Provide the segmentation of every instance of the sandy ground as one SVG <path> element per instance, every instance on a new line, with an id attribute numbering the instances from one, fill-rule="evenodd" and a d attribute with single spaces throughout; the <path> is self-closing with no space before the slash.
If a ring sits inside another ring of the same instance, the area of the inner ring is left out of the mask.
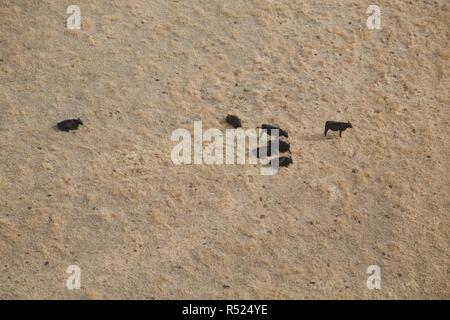
<path id="1" fill-rule="evenodd" d="M 152 0 L 114 1 L 0 0 L 0 298 L 126 299 L 225 298 L 267 299 L 348 298 L 357 299 L 450 298 L 450 139 L 449 118 L 450 59 L 449 38 L 450 5 L 448 1 L 376 1 L 383 11 L 381 32 L 366 28 L 366 8 L 375 1 L 230 0 Z M 228 128 L 222 119 L 230 112 L 241 116 L 245 128 L 254 128 L 264 122 L 278 124 L 290 133 L 294 165 L 274 176 L 248 175 L 253 166 L 175 166 L 170 159 L 172 131 L 178 128 L 192 129 L 194 120 L 202 120 L 205 128 Z M 354 127 L 339 137 L 322 137 L 325 120 L 350 120 Z M 82 30 L 65 30 L 66 8 L 73 3 L 81 6 Z M 66 267 L 79 264 L 82 272 L 81 290 L 66 290 Z M 63 133 L 53 129 L 57 121 L 80 116 L 86 124 L 74 133 Z M 367 266 L 380 265 L 382 273 L 381 290 L 367 290 Z"/>

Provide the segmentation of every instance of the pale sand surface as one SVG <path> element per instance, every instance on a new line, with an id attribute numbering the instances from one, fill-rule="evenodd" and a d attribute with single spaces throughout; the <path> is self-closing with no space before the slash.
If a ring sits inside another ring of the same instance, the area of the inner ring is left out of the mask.
<path id="1" fill-rule="evenodd" d="M 449 35 L 450 5 L 448 1 L 376 1 L 383 11 L 381 32 L 367 30 L 365 10 L 373 1 L 178 0 L 116 1 L 0 0 L 0 298 L 126 299 L 197 298 L 295 299 L 312 298 L 396 298 L 450 298 L 450 145 L 449 112 L 450 62 Z M 274 176 L 248 175 L 253 166 L 175 166 L 170 159 L 172 130 L 193 127 L 193 120 L 202 120 L 205 128 L 228 128 L 222 119 L 230 112 L 240 116 L 246 128 L 254 128 L 264 122 L 278 124 L 290 133 L 294 165 Z M 325 120 L 351 120 L 354 128 L 343 133 L 343 139 L 322 137 Z M 66 7 L 78 3 L 82 12 L 82 30 L 65 30 Z M 66 268 L 74 263 L 82 269 L 82 288 L 72 291 L 65 289 Z M 369 291 L 366 286 L 366 267 L 375 264 L 382 268 L 382 290 Z M 80 116 L 86 124 L 73 134 L 54 130 L 57 121 Z"/>

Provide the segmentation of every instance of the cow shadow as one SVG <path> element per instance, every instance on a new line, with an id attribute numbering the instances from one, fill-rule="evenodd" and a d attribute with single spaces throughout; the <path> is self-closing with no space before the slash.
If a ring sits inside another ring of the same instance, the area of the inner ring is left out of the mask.
<path id="1" fill-rule="evenodd" d="M 324 136 L 324 133 L 320 134 L 316 133 L 318 134 L 307 134 L 302 136 L 301 139 L 305 141 L 312 141 L 314 142 L 332 140 L 339 136 L 337 136 L 328 134 L 327 136 Z"/>

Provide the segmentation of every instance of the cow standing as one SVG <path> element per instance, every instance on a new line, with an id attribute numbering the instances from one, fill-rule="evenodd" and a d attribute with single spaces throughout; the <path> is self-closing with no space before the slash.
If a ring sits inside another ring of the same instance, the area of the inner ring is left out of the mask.
<path id="1" fill-rule="evenodd" d="M 350 122 L 344 123 L 346 122 L 328 121 L 325 124 L 325 131 L 324 133 L 326 137 L 327 135 L 328 130 L 335 131 L 339 131 L 339 136 L 342 137 L 342 132 L 346 130 L 348 128 L 353 128 L 351 123 Z"/>

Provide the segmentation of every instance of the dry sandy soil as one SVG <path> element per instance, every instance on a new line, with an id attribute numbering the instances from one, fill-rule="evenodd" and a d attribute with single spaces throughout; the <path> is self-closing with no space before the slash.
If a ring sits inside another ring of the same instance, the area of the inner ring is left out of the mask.
<path id="1" fill-rule="evenodd" d="M 114 1 L 0 0 L 0 298 L 101 299 L 249 298 L 254 299 L 352 298 L 359 299 L 450 298 L 450 113 L 449 109 L 450 67 L 449 31 L 450 7 L 449 1 L 349 0 L 328 1 L 272 0 L 152 0 Z M 192 129 L 194 120 L 202 120 L 205 128 L 228 128 L 223 119 L 228 112 L 241 116 L 245 128 L 254 128 L 264 122 L 277 124 L 289 132 L 294 164 L 273 176 L 252 175 L 253 165 L 174 165 L 169 155 L 175 143 L 169 137 L 176 128 Z M 322 136 L 325 120 L 350 120 L 354 128 L 343 133 L 343 138 Z M 82 28 L 71 32 L 65 28 L 66 8 L 73 3 L 81 6 Z M 382 30 L 368 30 L 366 8 L 374 2 L 382 8 Z M 80 116 L 86 124 L 77 131 L 65 134 L 53 128 L 59 120 Z M 66 290 L 67 266 L 76 264 L 82 271 L 81 290 Z M 380 265 L 382 274 L 381 290 L 367 290 L 367 266 Z"/>

